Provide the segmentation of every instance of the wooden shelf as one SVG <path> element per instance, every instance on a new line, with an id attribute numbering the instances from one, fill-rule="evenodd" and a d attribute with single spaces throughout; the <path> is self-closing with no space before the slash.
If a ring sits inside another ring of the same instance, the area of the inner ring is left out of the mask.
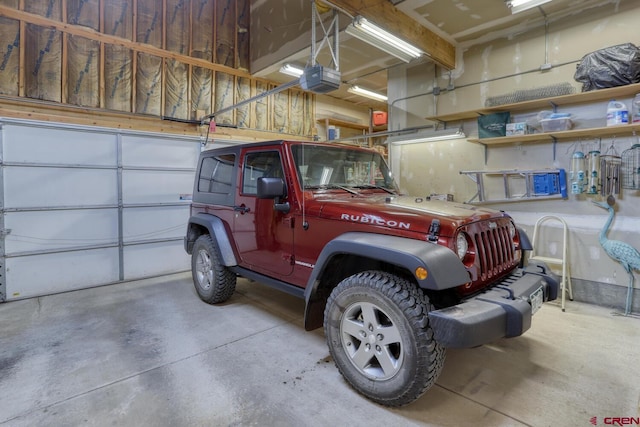
<path id="1" fill-rule="evenodd" d="M 317 122 L 325 125 L 326 126 L 330 125 L 358 130 L 367 131 L 369 130 L 369 125 L 364 125 L 357 123 L 330 118 L 324 119 L 318 119 Z"/>
<path id="2" fill-rule="evenodd" d="M 488 145 L 493 145 L 514 143 L 521 142 L 548 142 L 556 140 L 583 138 L 591 138 L 617 136 L 630 136 L 635 132 L 640 133 L 640 123 L 606 127 L 577 129 L 564 131 L 541 133 L 490 138 L 468 138 L 468 141 Z"/>
<path id="3" fill-rule="evenodd" d="M 542 109 L 548 109 L 556 106 L 585 103 L 608 100 L 616 98 L 631 97 L 640 92 L 640 83 L 629 85 L 573 94 L 528 101 L 492 107 L 441 115 L 426 117 L 427 120 L 446 122 L 466 120 L 476 118 L 480 115 L 509 111 L 512 112 Z M 577 132 L 578 130 L 565 132 Z M 569 138 L 574 136 L 566 136 Z"/>

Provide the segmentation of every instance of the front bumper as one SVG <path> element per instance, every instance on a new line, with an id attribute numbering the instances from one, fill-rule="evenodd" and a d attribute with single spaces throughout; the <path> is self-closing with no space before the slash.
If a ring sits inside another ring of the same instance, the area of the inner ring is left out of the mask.
<path id="1" fill-rule="evenodd" d="M 430 312 L 429 317 L 435 338 L 442 346 L 452 348 L 469 348 L 492 342 L 500 338 L 520 336 L 531 327 L 532 309 L 529 298 L 536 290 L 542 287 L 545 301 L 554 300 L 558 296 L 559 281 L 557 276 L 543 263 L 531 263 L 524 269 L 519 269 L 487 291 L 476 295 L 454 306 Z"/>

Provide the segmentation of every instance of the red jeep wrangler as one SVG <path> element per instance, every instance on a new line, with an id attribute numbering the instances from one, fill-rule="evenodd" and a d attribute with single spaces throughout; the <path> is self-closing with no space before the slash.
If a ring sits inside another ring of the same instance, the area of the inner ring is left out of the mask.
<path id="1" fill-rule="evenodd" d="M 384 160 L 377 151 L 335 144 L 274 141 L 225 147 L 202 152 L 198 163 L 189 222 L 184 247 L 192 257 L 192 273 L 198 296 L 210 305 L 228 300 L 234 291 L 237 275 L 248 278 L 306 299 L 305 328 L 310 331 L 323 325 L 330 353 L 343 376 L 359 392 L 382 405 L 399 406 L 414 401 L 435 383 L 442 368 L 447 347 L 474 347 L 505 337 L 518 337 L 530 327 L 532 317 L 544 301 L 557 298 L 559 280 L 543 263 L 522 267 L 523 252 L 531 248 L 528 238 L 505 213 L 470 205 L 400 195 Z"/>

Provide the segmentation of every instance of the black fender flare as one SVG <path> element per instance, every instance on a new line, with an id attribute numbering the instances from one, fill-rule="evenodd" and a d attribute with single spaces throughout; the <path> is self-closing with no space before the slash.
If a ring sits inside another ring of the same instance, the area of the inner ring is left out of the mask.
<path id="1" fill-rule="evenodd" d="M 223 262 L 225 266 L 229 267 L 237 265 L 235 254 L 224 223 L 219 217 L 209 214 L 199 213 L 190 217 L 188 224 L 189 230 L 192 224 L 196 224 L 207 229 L 209 234 L 215 239 Z M 190 231 L 187 231 L 187 237 L 185 237 L 185 249 L 187 253 L 191 254 L 194 242 L 189 240 Z"/>
<path id="2" fill-rule="evenodd" d="M 521 250 L 525 251 L 532 250 L 533 248 L 529 238 L 525 230 L 520 227 L 516 227 L 517 231 L 519 235 L 520 246 Z"/>
<path id="3" fill-rule="evenodd" d="M 448 248 L 431 242 L 395 236 L 358 232 L 348 232 L 337 237 L 325 245 L 317 260 L 306 287 L 305 292 L 305 328 L 309 319 L 317 317 L 319 308 L 324 309 L 324 301 L 320 301 L 316 294 L 320 284 L 319 280 L 332 257 L 342 254 L 354 254 L 396 265 L 408 270 L 421 288 L 438 291 L 455 287 L 466 283 L 471 280 L 468 272 L 456 254 Z M 415 270 L 420 267 L 426 269 L 428 276 L 424 279 L 418 279 L 415 275 Z"/>

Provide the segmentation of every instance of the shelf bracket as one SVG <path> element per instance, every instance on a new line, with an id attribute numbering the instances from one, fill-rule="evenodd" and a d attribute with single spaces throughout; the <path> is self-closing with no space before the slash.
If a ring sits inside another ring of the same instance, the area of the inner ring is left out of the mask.
<path id="1" fill-rule="evenodd" d="M 558 105 L 551 101 L 549 101 L 549 102 L 552 107 L 552 109 L 553 113 L 557 113 L 557 111 Z"/>
<path id="2" fill-rule="evenodd" d="M 551 137 L 553 141 L 553 159 L 554 163 L 556 161 L 557 147 L 557 139 L 556 137 L 552 135 Z"/>

